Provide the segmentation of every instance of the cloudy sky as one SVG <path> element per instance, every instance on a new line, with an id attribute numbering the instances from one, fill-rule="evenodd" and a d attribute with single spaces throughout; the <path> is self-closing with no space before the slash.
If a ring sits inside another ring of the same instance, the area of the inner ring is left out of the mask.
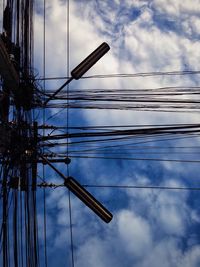
<path id="1" fill-rule="evenodd" d="M 86 75 L 132 74 L 137 73 L 200 70 L 199 56 L 200 52 L 200 0 L 173 1 L 153 0 L 149 1 L 117 0 L 69 0 L 69 47 L 67 45 L 67 2 L 63 0 L 46 1 L 45 14 L 45 39 L 44 35 L 44 2 L 37 0 L 35 18 L 35 65 L 40 77 L 60 77 L 65 76 L 90 53 L 103 42 L 107 42 L 111 49 Z M 114 218 L 108 226 L 98 218 L 76 198 L 71 195 L 74 265 L 72 265 L 69 221 L 68 190 L 61 188 L 47 190 L 47 242 L 48 266 L 104 267 L 108 266 L 145 267 L 149 266 L 178 267 L 196 267 L 200 265 L 200 239 L 199 232 L 200 216 L 198 191 L 114 188 L 101 187 L 103 188 L 88 188 L 113 214 Z M 82 159 L 73 158 L 69 168 L 70 174 L 83 184 L 92 185 L 149 185 L 183 187 L 200 187 L 198 164 L 173 162 L 167 161 Z M 199 123 L 199 113 L 157 112 L 121 110 L 69 110 L 69 126 L 132 125 L 184 123 Z M 127 78 L 122 77 L 82 79 L 71 83 L 68 89 L 72 92 L 76 89 L 112 89 L 114 90 L 156 88 L 171 86 L 199 86 L 199 75 L 170 76 L 162 75 L 158 76 Z M 139 155 L 133 154 L 134 150 L 129 149 L 126 153 L 126 157 L 149 158 L 148 149 L 145 144 L 154 146 L 165 145 L 169 147 L 167 155 L 153 155 L 157 158 L 177 159 L 185 156 L 184 152 L 174 155 L 174 146 L 196 146 L 195 154 L 187 156 L 187 159 L 195 159 L 198 155 L 199 138 L 197 137 L 171 141 L 143 139 L 123 142 L 122 148 L 140 141 L 144 146 Z M 51 110 L 46 113 L 47 123 L 67 126 L 66 110 Z M 55 90 L 62 84 L 62 80 L 46 81 L 45 88 Z M 51 182 L 60 182 L 59 177 L 52 171 L 45 170 Z M 42 204 L 39 219 L 41 240 L 43 235 Z M 45 73 L 44 70 L 44 39 L 45 41 Z M 59 169 L 66 173 L 62 165 L 57 165 Z M 125 153 L 118 147 L 118 153 Z M 55 116 L 49 120 L 50 113 Z M 43 246 L 41 241 L 41 251 L 43 251 Z M 69 49 L 69 58 L 66 56 Z"/>

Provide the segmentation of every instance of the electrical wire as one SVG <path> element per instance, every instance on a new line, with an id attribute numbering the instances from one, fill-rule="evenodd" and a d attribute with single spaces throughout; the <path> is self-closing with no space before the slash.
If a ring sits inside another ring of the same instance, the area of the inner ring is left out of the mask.
<path id="1" fill-rule="evenodd" d="M 46 192 L 44 187 L 43 192 L 43 216 L 44 234 L 44 263 L 45 267 L 48 267 L 47 246 L 47 234 L 46 223 L 47 225 L 46 218 Z M 46 74 L 46 0 L 43 0 L 43 75 L 45 78 Z M 43 124 L 45 124 L 45 122 L 46 114 L 45 109 L 43 109 Z M 44 82 L 43 86 L 44 94 L 46 91 L 46 87 L 45 80 L 42 82 Z M 43 164 L 43 180 L 45 176 L 45 167 Z M 43 135 L 45 135 L 45 130 L 43 130 Z"/>
<path id="2" fill-rule="evenodd" d="M 147 185 L 90 185 L 84 184 L 83 187 L 94 188 L 105 188 L 128 189 L 150 189 L 167 190 L 179 190 L 196 191 L 200 191 L 200 187 L 184 187 L 176 186 L 178 187 L 170 186 L 165 186 Z"/>
<path id="3" fill-rule="evenodd" d="M 70 155 L 71 158 L 76 158 L 93 159 L 97 159 L 114 160 L 122 160 L 139 161 L 152 161 L 163 162 L 186 163 L 200 163 L 200 160 L 196 160 L 182 159 L 173 159 L 149 158 L 142 158 L 124 157 L 117 157 L 99 156 L 86 156 Z"/>
<path id="4" fill-rule="evenodd" d="M 157 72 L 131 73 L 126 73 L 110 74 L 92 75 L 88 76 L 84 76 L 80 78 L 80 79 L 103 78 L 127 78 L 144 77 L 163 76 L 175 76 L 192 75 L 196 75 L 200 74 L 200 72 L 199 70 L 193 71 L 195 70 L 189 70 L 187 71 L 169 71 Z M 43 77 L 35 79 L 37 80 L 60 80 L 64 79 L 65 80 L 71 77 L 67 76 L 63 77 Z"/>
<path id="5" fill-rule="evenodd" d="M 197 112 L 199 109 L 200 98 L 198 98 L 199 92 L 199 86 L 193 87 L 178 86 L 176 87 L 166 87 L 139 89 L 87 89 L 81 90 L 75 89 L 71 92 L 66 94 L 67 93 L 58 94 L 53 100 L 59 100 L 59 103 L 52 103 L 47 105 L 47 108 L 65 108 L 88 109 L 115 109 L 124 110 L 147 111 L 177 112 Z M 68 102 L 60 102 L 66 100 Z"/>
<path id="6" fill-rule="evenodd" d="M 70 229 L 70 239 L 71 247 L 70 245 L 71 251 L 71 257 L 72 267 L 76 266 L 75 265 L 74 260 L 74 252 L 73 237 L 72 218 L 72 214 L 71 201 L 70 192 L 68 189 L 68 201 L 69 211 Z M 70 41 L 69 37 L 70 27 L 70 14 L 69 12 L 70 4 L 69 0 L 67 0 L 67 22 L 66 20 L 67 26 L 67 75 L 69 76 L 70 57 Z M 69 96 L 70 92 L 69 83 L 67 85 L 67 159 L 69 156 L 69 144 L 68 146 L 69 140 L 69 100 Z M 69 171 L 69 164 L 67 164 L 67 174 L 68 178 L 70 176 Z"/>
<path id="7" fill-rule="evenodd" d="M 185 186 L 171 186 L 153 185 L 145 185 L 147 184 L 141 185 L 116 185 L 102 184 L 104 185 L 98 184 L 82 184 L 83 187 L 88 188 L 103 188 L 122 189 L 149 189 L 168 190 L 177 190 L 196 191 L 200 191 L 200 186 L 193 187 Z M 41 183 L 43 184 L 38 184 L 38 187 L 43 187 L 43 186 L 48 188 L 53 189 L 60 187 L 65 187 L 65 185 L 63 184 L 45 184 Z"/>
<path id="8" fill-rule="evenodd" d="M 41 101 L 35 103 L 35 108 L 43 107 L 43 125 L 42 127 L 43 135 L 38 137 L 41 150 L 53 158 L 67 156 L 73 158 L 83 158 L 123 160 L 142 160 L 199 163 L 200 160 L 180 158 L 181 159 L 147 158 L 138 157 L 136 158 L 125 154 L 131 152 L 131 156 L 135 153 L 142 155 L 152 155 L 161 154 L 166 155 L 167 151 L 154 151 L 149 147 L 143 145 L 144 143 L 163 142 L 167 140 L 180 140 L 186 138 L 199 138 L 199 125 L 159 126 L 155 126 L 151 129 L 136 128 L 132 129 L 128 126 L 120 126 L 121 128 L 114 126 L 99 126 L 69 127 L 69 112 L 70 108 L 84 109 L 107 109 L 160 111 L 167 112 L 199 112 L 199 107 L 200 99 L 198 99 L 199 91 L 200 87 L 173 87 L 142 89 L 121 89 L 117 91 L 116 89 L 95 89 L 82 91 L 77 89 L 70 92 L 68 84 L 67 89 L 67 96 L 61 92 L 56 95 L 50 95 L 50 90 L 46 90 L 45 80 L 65 79 L 69 77 L 46 77 L 46 1 L 44 0 L 43 5 L 44 10 L 43 15 L 43 78 L 37 79 L 44 82 L 43 91 L 37 90 L 36 94 L 39 100 L 42 100 L 44 96 L 52 96 L 52 104 L 48 104 L 47 108 L 60 108 L 62 109 L 50 116 L 45 120 L 46 115 L 44 107 Z M 13 229 L 11 233 L 8 219 L 10 207 L 8 204 L 9 196 L 6 186 L 4 186 L 4 199 L 3 208 L 5 209 L 4 216 L 6 222 L 3 243 L 1 237 L 1 249 L 3 249 L 4 267 L 12 266 L 10 247 L 11 240 L 13 240 L 14 262 L 15 267 L 21 263 L 22 267 L 25 266 L 36 267 L 40 265 L 37 218 L 37 199 L 34 191 L 20 192 L 20 199 L 15 192 L 12 194 L 11 201 L 14 194 L 14 199 L 12 208 L 13 216 Z M 33 55 L 32 57 L 33 41 L 28 39 L 32 34 L 32 30 L 31 26 L 25 27 L 27 17 L 23 17 L 19 11 L 19 7 L 17 7 L 17 23 L 14 35 L 18 44 L 20 40 L 19 22 L 22 21 L 22 39 L 26 40 L 27 44 L 26 51 L 22 51 L 22 55 L 23 67 L 32 78 L 32 73 Z M 199 75 L 200 71 L 190 71 L 153 72 L 126 74 L 93 75 L 83 77 L 82 79 L 134 78 L 141 77 L 168 76 Z M 84 185 L 85 187 L 108 188 L 140 189 L 191 190 L 200 190 L 200 187 L 175 187 L 143 185 Z M 49 186 L 45 181 L 45 169 L 43 168 L 43 191 L 43 199 L 44 249 L 44 265 L 48 267 L 47 234 L 47 226 L 46 193 L 45 188 Z M 61 113 L 67 107 L 67 123 L 66 127 L 56 127 L 51 133 L 46 136 L 46 130 L 45 126 L 46 122 Z M 72 211 L 71 200 L 69 191 L 69 209 L 71 252 L 72 267 L 74 267 L 74 247 L 73 232 Z M 69 76 L 69 61 L 70 57 L 69 42 L 69 27 L 70 23 L 69 10 L 69 0 L 67 0 L 67 7 L 67 76 Z M 16 112 L 16 122 L 22 119 L 30 123 L 31 119 L 30 112 Z M 23 10 L 31 12 L 33 8 L 33 1 L 21 1 Z M 67 147 L 66 153 L 55 153 L 53 149 L 57 150 L 63 146 Z M 31 136 L 31 129 L 22 131 L 24 135 Z M 194 155 L 199 153 L 197 152 L 184 151 L 185 155 L 191 153 Z M 27 177 L 30 177 L 30 165 L 26 170 Z M 181 151 L 171 151 L 171 155 L 181 153 Z M 121 152 L 108 150 L 112 149 L 117 149 L 121 148 Z M 20 224 L 20 234 L 18 235 L 17 229 Z M 66 101 L 66 103 L 56 103 L 56 101 Z M 69 177 L 69 168 L 67 164 L 67 174 Z M 164 149 L 160 147 L 151 146 L 157 149 Z M 76 141 L 68 141 L 76 137 Z M 61 134 L 55 131 L 65 132 Z M 172 135 L 179 136 L 171 138 Z M 110 138 L 110 136 L 115 136 L 115 138 Z M 132 152 L 133 149 L 138 151 Z M 150 149 L 147 153 L 146 149 Z M 13 239 L 11 238 L 13 232 Z"/>
<path id="9" fill-rule="evenodd" d="M 70 192 L 68 189 L 68 200 L 69 212 L 70 228 L 70 241 L 71 257 L 72 267 L 76 266 L 75 265 L 74 258 L 74 252 L 73 235 L 72 220 L 72 214 L 71 201 Z"/>

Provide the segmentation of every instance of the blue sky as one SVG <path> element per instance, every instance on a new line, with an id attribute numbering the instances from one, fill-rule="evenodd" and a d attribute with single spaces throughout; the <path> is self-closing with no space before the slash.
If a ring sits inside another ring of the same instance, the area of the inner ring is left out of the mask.
<path id="1" fill-rule="evenodd" d="M 92 0 L 85 1 L 69 0 L 70 11 L 69 40 L 70 45 L 69 70 L 67 70 L 67 35 L 66 18 L 67 6 L 66 1 L 52 0 L 46 2 L 46 19 L 45 36 L 46 64 L 45 73 L 46 77 L 65 76 L 91 52 L 104 41 L 110 45 L 111 49 L 92 69 L 88 71 L 87 75 L 120 73 L 134 73 L 160 71 L 200 70 L 200 64 L 198 56 L 200 52 L 200 0 L 172 1 L 155 0 L 149 1 L 114 0 L 110 1 Z M 150 266 L 177 267 L 197 267 L 200 263 L 200 239 L 198 231 L 200 222 L 199 193 L 191 191 L 139 189 L 88 188 L 115 216 L 110 224 L 105 224 L 76 198 L 72 196 L 72 209 L 74 262 L 76 267 L 103 267 L 107 266 L 144 267 Z M 111 160 L 73 159 L 70 165 L 70 174 L 83 184 L 114 185 L 151 185 L 174 186 L 200 186 L 198 164 L 190 164 L 167 162 Z M 83 125 L 87 126 L 96 125 L 132 125 L 182 123 L 199 123 L 199 113 L 183 113 L 134 111 L 126 110 L 70 110 L 69 115 L 70 125 Z M 67 189 L 59 188 L 47 191 L 47 230 L 48 266 L 72 266 L 71 261 L 68 198 Z M 199 86 L 199 76 L 167 76 L 128 78 L 90 79 L 74 81 L 70 84 L 70 90 L 79 89 L 115 89 L 154 88 L 168 86 Z M 43 1 L 36 0 L 35 27 L 35 68 L 39 71 L 39 76 L 43 76 L 43 10 Z M 171 141 L 167 143 L 171 148 L 167 157 L 170 159 L 174 144 L 199 146 L 199 138 Z M 52 119 L 48 120 L 48 124 L 66 124 L 66 110 L 61 112 Z M 59 182 L 60 178 L 52 171 L 46 169 L 46 181 Z M 37 206 L 39 211 L 39 232 L 42 241 L 43 231 L 42 204 Z M 45 83 L 47 89 L 56 89 L 63 81 L 50 81 Z M 66 173 L 62 165 L 56 165 L 59 169 Z M 50 110 L 52 115 L 60 110 Z M 132 156 L 133 151 L 129 151 L 127 156 Z M 147 157 L 145 149 L 139 153 L 143 153 Z M 152 145 L 158 145 L 155 139 Z M 59 151 L 67 151 L 63 148 Z M 41 252 L 43 247 L 41 240 Z"/>
<path id="2" fill-rule="evenodd" d="M 135 189 L 116 189 L 90 188 L 91 192 L 113 212 L 114 218 L 110 225 L 105 225 L 78 200 L 72 196 L 72 209 L 74 256 L 75 266 L 95 266 L 100 267 L 113 265 L 118 266 L 199 266 L 199 236 L 197 231 L 200 221 L 200 215 L 198 207 L 199 192 Z M 196 1 L 169 1 L 166 6 L 166 1 L 70 1 L 70 70 L 102 42 L 106 41 L 111 47 L 111 51 L 89 71 L 87 75 L 97 74 L 130 73 L 157 71 L 192 70 L 199 70 L 198 56 L 200 48 L 199 42 L 200 3 Z M 112 161 L 85 159 L 73 159 L 70 168 L 70 173 L 84 184 L 141 185 L 149 184 L 179 186 L 197 186 L 199 181 L 198 172 L 198 165 L 165 162 L 127 161 Z M 47 221 L 49 233 L 48 238 L 49 245 L 48 252 L 50 266 L 55 266 L 55 261 L 61 266 L 70 265 L 70 246 L 68 196 L 65 189 L 58 189 L 48 194 L 47 202 L 48 214 Z M 70 125 L 111 125 L 169 123 L 185 123 L 198 122 L 198 114 L 190 114 L 119 111 L 95 111 L 87 110 L 83 112 L 70 111 Z M 66 62 L 66 3 L 62 1 L 53 1 L 47 3 L 46 38 L 46 77 L 67 75 Z M 135 78 L 91 79 L 76 81 L 70 85 L 70 91 L 74 88 L 113 88 L 117 89 L 130 88 L 152 88 L 166 86 L 193 86 L 198 85 L 198 78 L 189 76 L 179 77 L 164 77 Z M 42 52 L 42 38 L 41 17 L 37 14 L 35 40 L 36 50 Z M 62 113 L 51 121 L 55 123 L 66 118 L 66 111 Z M 37 66 L 42 66 L 42 55 L 35 53 Z M 184 144 L 198 144 L 198 139 L 185 141 Z M 58 86 L 60 82 L 48 83 L 49 88 Z M 52 180 L 58 179 L 51 171 Z M 170 142 L 172 147 L 176 142 Z"/>

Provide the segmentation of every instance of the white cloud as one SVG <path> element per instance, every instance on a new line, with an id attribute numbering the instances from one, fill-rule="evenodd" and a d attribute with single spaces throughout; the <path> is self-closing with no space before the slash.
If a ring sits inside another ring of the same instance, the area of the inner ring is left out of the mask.
<path id="1" fill-rule="evenodd" d="M 200 70 L 199 54 L 200 50 L 199 40 L 195 37 L 199 34 L 200 27 L 198 13 L 200 9 L 199 1 L 171 1 L 167 2 L 159 0 L 149 1 L 117 1 L 98 1 L 101 13 L 94 1 L 70 1 L 70 70 L 74 67 L 101 43 L 106 40 L 111 46 L 111 51 L 94 66 L 87 74 L 133 73 L 137 72 L 181 70 L 185 67 Z M 199 266 L 199 245 L 187 247 L 184 252 L 179 248 L 183 237 L 188 238 L 188 244 L 198 243 L 196 236 L 193 240 L 186 235 L 191 223 L 198 224 L 200 220 L 198 212 L 188 206 L 188 193 L 180 192 L 144 190 L 125 190 L 123 194 L 126 199 L 126 203 L 115 203 L 125 206 L 118 211 L 114 210 L 114 220 L 109 227 L 101 224 L 99 220 L 78 200 L 72 197 L 73 223 L 76 261 L 76 265 L 84 267 L 122 266 L 126 255 L 126 267 L 137 266 L 143 267 L 152 266 L 171 266 L 195 267 Z M 66 40 L 67 36 L 66 17 L 66 3 L 62 1 L 47 1 L 46 26 L 46 76 L 67 76 Z M 106 125 L 119 124 L 144 124 L 152 122 L 186 122 L 199 121 L 199 115 L 156 114 L 142 112 L 118 111 L 85 111 L 86 120 L 88 124 Z M 63 250 L 67 235 L 69 238 L 69 222 L 68 195 L 67 190 L 57 189 L 47 197 L 47 205 L 50 211 L 47 219 L 48 231 L 48 238 L 53 238 L 55 249 Z M 73 87 L 88 88 L 150 88 L 171 85 L 195 85 L 196 81 L 188 77 L 149 77 L 151 78 L 123 79 L 102 79 L 82 80 L 74 83 Z M 110 182 L 120 182 L 124 176 L 123 183 L 151 184 L 150 175 L 154 170 L 146 171 L 146 175 L 138 174 L 147 163 L 142 162 L 135 168 L 134 162 L 131 170 L 124 169 L 117 175 L 118 169 L 114 170 L 116 177 L 110 175 Z M 41 76 L 43 67 L 43 21 L 39 12 L 35 17 L 35 62 Z M 107 181 L 106 173 L 102 173 L 100 167 L 96 172 L 99 180 L 92 180 L 90 171 L 94 161 L 76 163 L 74 169 L 79 169 L 79 175 L 85 175 L 87 181 Z M 169 29 L 165 31 L 155 23 L 155 12 L 160 16 L 165 17 L 183 29 L 183 34 L 175 30 Z M 185 166 L 178 167 L 168 163 L 163 163 L 164 172 L 177 170 L 179 175 L 184 173 L 183 169 Z M 39 225 L 39 233 L 42 237 L 43 228 L 42 223 L 42 214 L 38 217 Z M 170 181 L 166 185 L 179 185 L 175 177 L 170 177 Z M 107 199 L 111 190 L 105 190 L 101 193 L 102 199 Z M 57 88 L 61 82 L 56 82 L 47 85 L 51 90 Z M 135 8 L 139 9 L 138 15 L 131 13 Z M 58 117 L 52 122 L 59 123 L 60 117 Z M 56 236 L 53 236 L 55 227 Z"/>
<path id="2" fill-rule="evenodd" d="M 180 0 L 175 1 L 171 0 L 166 4 L 167 3 L 163 0 L 154 0 L 153 2 L 152 0 L 152 5 L 155 9 L 164 14 L 177 17 L 185 13 L 199 13 L 200 11 L 200 9 L 199 0 L 193 0 L 192 2 L 189 0 L 184 1 L 184 2 Z"/>
<path id="3" fill-rule="evenodd" d="M 123 244 L 121 244 L 128 252 L 132 254 L 132 257 L 140 258 L 144 257 L 143 256 L 144 251 L 148 251 L 151 247 L 152 245 L 151 230 L 149 225 L 147 221 L 144 219 L 140 217 L 135 215 L 134 213 L 129 210 L 123 210 L 118 214 L 117 221 L 118 228 L 119 234 L 119 238 Z"/>
<path id="4" fill-rule="evenodd" d="M 193 39 L 198 41 L 200 32 L 200 25 L 199 27 L 200 20 L 198 15 L 187 15 L 189 16 L 184 16 L 186 17 L 182 20 L 181 24 L 183 32 L 187 35 L 185 36 L 189 36 L 190 39 Z"/>
<path id="5" fill-rule="evenodd" d="M 114 251 L 114 243 L 112 243 L 112 240 L 101 239 L 94 237 L 85 240 L 85 244 L 81 246 L 76 255 L 75 262 L 77 266 L 90 267 L 94 266 L 98 267 L 111 266 L 119 266 L 119 261 L 118 263 L 117 258 L 111 256 Z M 87 255 L 87 257 L 84 256 Z"/>
<path id="6" fill-rule="evenodd" d="M 102 42 L 107 41 L 111 47 L 111 51 L 94 66 L 87 74 L 133 73 L 137 72 L 182 70 L 186 66 L 190 69 L 200 69 L 200 64 L 197 56 L 200 52 L 200 43 L 193 38 L 193 34 L 198 34 L 199 28 L 199 20 L 197 14 L 199 1 L 170 1 L 166 6 L 166 1 L 152 1 L 150 5 L 147 1 L 114 1 L 115 8 L 112 9 L 109 2 L 97 2 L 105 12 L 100 12 L 94 1 L 70 1 L 70 70 L 74 67 Z M 127 203 L 116 203 L 115 206 L 124 205 L 119 211 L 114 211 L 114 220 L 109 226 L 103 226 L 100 222 L 79 200 L 72 198 L 75 256 L 76 266 L 91 267 L 116 266 L 139 267 L 156 266 L 173 267 L 177 266 L 190 267 L 197 267 L 199 259 L 199 247 L 187 247 L 184 253 L 179 247 L 183 237 L 189 240 L 187 233 L 191 223 L 199 223 L 199 213 L 188 206 L 188 193 L 182 192 L 144 190 L 124 190 L 123 193 Z M 46 44 L 47 76 L 66 75 L 66 23 L 66 6 L 62 5 L 60 1 L 47 2 L 49 7 L 47 14 L 46 29 Z M 199 115 L 183 114 L 134 112 L 126 111 L 90 111 L 84 111 L 85 119 L 89 125 L 103 125 L 163 123 L 199 121 Z M 155 77 L 131 79 L 99 79 L 83 80 L 73 83 L 72 88 L 128 88 L 152 88 L 170 85 L 195 85 L 196 81 L 190 77 L 179 77 Z M 143 167 L 148 165 L 144 161 L 137 165 L 133 162 L 132 169 L 123 169 L 117 174 L 118 169 L 114 170 L 116 176 L 109 175 L 110 181 L 100 167 L 96 171 L 99 179 L 93 180 L 90 171 L 94 169 L 93 160 L 86 161 L 77 161 L 72 169 L 79 169 L 79 175 L 86 177 L 84 181 L 121 182 L 123 176 L 123 183 L 150 184 L 154 182 L 149 178 L 153 172 L 157 174 L 155 169 L 146 168 L 145 176 Z M 60 228 L 55 239 L 55 247 L 63 248 L 69 229 L 67 193 L 58 190 L 50 195 L 47 202 L 49 206 L 53 206 L 57 211 L 54 221 Z M 162 168 L 162 180 L 166 177 L 171 182 L 161 184 L 174 186 L 180 185 L 176 180 L 175 170 L 182 175 L 185 171 L 184 166 L 176 166 L 169 163 L 163 163 L 157 167 Z M 173 22 L 177 19 L 176 25 L 180 24 L 183 29 L 184 34 L 171 30 L 164 30 L 155 23 L 154 11 Z M 37 14 L 36 19 L 36 31 L 35 42 L 37 54 L 37 64 L 42 70 L 42 18 Z M 140 14 L 133 19 L 130 12 L 131 8 L 139 8 Z M 109 191 L 105 191 L 101 193 L 102 199 L 108 198 Z M 195 238 L 190 240 L 190 244 L 198 243 Z M 173 172 L 173 176 L 169 177 L 169 172 Z M 127 265 L 122 265 L 125 259 Z M 113 168 L 112 164 L 106 168 Z M 189 13 L 195 13 L 192 17 Z M 58 82 L 53 85 L 58 86 Z"/>
<path id="7" fill-rule="evenodd" d="M 164 228 L 165 232 L 171 234 L 184 236 L 185 232 L 184 226 L 184 222 L 183 224 L 185 218 L 183 218 L 180 216 L 179 207 L 168 207 L 166 204 L 165 206 L 161 208 L 157 215 L 161 224 L 162 224 L 162 228 Z"/>
<path id="8" fill-rule="evenodd" d="M 182 250 L 180 246 L 181 239 L 172 236 L 168 234 L 164 238 L 156 239 L 154 234 L 155 232 L 159 235 L 161 226 L 154 221 L 154 228 L 151 220 L 147 220 L 135 214 L 130 210 L 121 210 L 117 215 L 117 220 L 114 224 L 107 226 L 107 230 L 102 232 L 97 231 L 95 237 L 87 234 L 85 240 L 75 251 L 75 261 L 78 266 L 96 266 L 101 267 L 113 264 L 117 267 L 121 267 L 122 263 L 129 267 L 134 266 L 138 266 L 146 267 L 150 265 L 153 266 L 175 267 L 179 266 L 188 267 L 188 266 L 197 267 L 199 262 L 199 246 L 190 246 L 187 250 Z M 84 236 L 86 228 L 81 227 Z M 90 228 L 90 223 L 88 220 L 87 229 Z M 78 235 L 82 235 L 80 231 Z"/>
<path id="9" fill-rule="evenodd" d="M 193 247 L 189 250 L 189 251 L 185 253 L 183 258 L 181 260 L 180 266 L 188 267 L 192 266 L 193 267 L 198 267 L 200 263 L 200 246 L 195 246 Z"/>
<path id="10" fill-rule="evenodd" d="M 176 240 L 166 238 L 166 239 L 160 242 L 155 244 L 151 251 L 149 251 L 147 255 L 144 259 L 140 266 L 145 267 L 149 266 L 153 266 L 157 267 L 160 266 L 169 267 L 173 267 L 178 266 L 178 262 L 181 254 L 178 248 L 178 245 Z"/>

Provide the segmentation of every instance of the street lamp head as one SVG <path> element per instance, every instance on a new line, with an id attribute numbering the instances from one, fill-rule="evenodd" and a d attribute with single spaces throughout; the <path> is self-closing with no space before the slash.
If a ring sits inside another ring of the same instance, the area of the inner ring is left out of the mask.
<path id="1" fill-rule="evenodd" d="M 83 202 L 98 215 L 101 219 L 107 223 L 108 223 L 112 220 L 113 216 L 101 203 L 97 200 L 82 186 L 72 177 L 67 177 L 69 178 L 65 179 L 64 185 L 73 193 Z"/>
<path id="2" fill-rule="evenodd" d="M 75 68 L 71 71 L 71 76 L 75 79 L 77 80 L 81 78 L 97 61 L 107 53 L 110 49 L 109 45 L 106 43 L 104 42 L 95 50 L 86 58 Z"/>

